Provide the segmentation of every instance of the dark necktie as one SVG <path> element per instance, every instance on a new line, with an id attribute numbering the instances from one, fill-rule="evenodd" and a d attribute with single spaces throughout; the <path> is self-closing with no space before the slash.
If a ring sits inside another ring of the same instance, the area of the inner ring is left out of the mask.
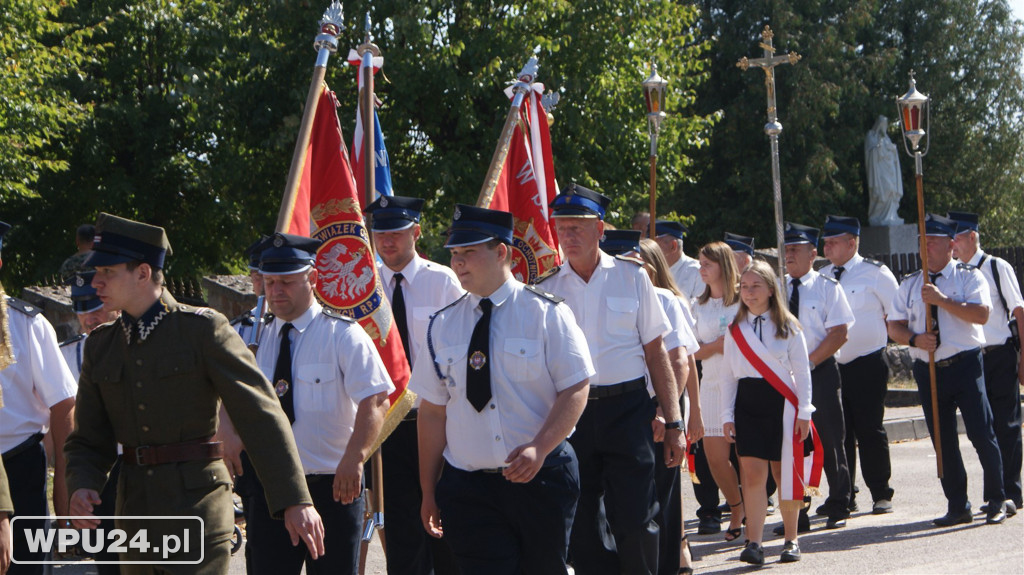
<path id="1" fill-rule="evenodd" d="M 295 417 L 292 388 L 292 359 L 289 332 L 294 326 L 290 323 L 285 323 L 282 327 L 280 335 L 281 341 L 274 371 L 273 384 L 284 411 L 288 418 L 290 423 L 294 423 Z"/>
<path id="2" fill-rule="evenodd" d="M 793 316 L 799 318 L 799 307 L 800 301 L 799 290 L 800 280 L 796 278 L 791 279 L 792 289 L 792 293 L 789 300 L 789 309 Z"/>
<path id="3" fill-rule="evenodd" d="M 763 342 L 763 322 L 765 319 L 762 315 L 758 315 L 752 319 L 753 323 L 753 328 L 759 339 L 759 340 Z"/>
<path id="4" fill-rule="evenodd" d="M 931 309 L 931 313 L 932 325 L 936 335 L 936 345 L 940 344 L 938 332 L 939 332 L 938 306 L 932 304 Z M 935 285 L 937 279 L 942 276 L 941 272 L 937 273 L 929 273 L 931 283 Z"/>
<path id="5" fill-rule="evenodd" d="M 392 310 L 396 324 L 403 346 L 407 360 L 411 363 L 411 352 L 404 295 L 402 284 L 404 277 L 401 273 L 394 274 L 395 286 L 392 297 Z"/>
<path id="6" fill-rule="evenodd" d="M 844 267 L 842 266 L 835 266 L 833 270 L 834 276 L 837 282 L 841 280 L 841 278 L 842 274 L 846 271 Z"/>
<path id="7" fill-rule="evenodd" d="M 479 305 L 483 313 L 475 325 L 471 338 L 468 352 L 467 371 L 467 398 L 476 410 L 481 411 L 492 397 L 490 384 L 489 331 L 492 306 L 492 302 L 485 298 L 480 301 Z"/>

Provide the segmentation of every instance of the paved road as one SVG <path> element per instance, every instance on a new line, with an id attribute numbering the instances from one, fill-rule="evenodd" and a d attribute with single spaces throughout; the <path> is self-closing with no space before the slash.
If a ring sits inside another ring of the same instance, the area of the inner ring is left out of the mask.
<path id="1" fill-rule="evenodd" d="M 804 558 L 799 564 L 777 564 L 783 540 L 770 532 L 781 520 L 778 515 L 771 516 L 766 526 L 766 569 L 789 573 L 826 574 L 871 574 L 894 573 L 920 574 L 949 573 L 1024 574 L 1024 512 L 997 526 L 984 525 L 983 515 L 977 514 L 973 524 L 944 529 L 936 528 L 930 520 L 945 513 L 945 503 L 935 471 L 935 458 L 928 440 L 911 440 L 892 444 L 894 499 L 895 513 L 875 517 L 868 512 L 855 513 L 845 529 L 830 531 L 823 530 L 824 518 L 812 518 L 812 532 L 800 537 Z M 738 561 L 740 545 L 724 542 L 721 535 L 696 536 L 696 521 L 688 520 L 687 527 L 698 560 L 695 565 L 697 573 L 748 573 L 753 569 Z M 961 434 L 961 450 L 968 470 L 970 494 L 976 507 L 981 504 L 981 469 L 973 449 L 965 436 Z M 366 574 L 385 574 L 384 563 L 379 543 L 375 539 L 370 548 Z M 54 572 L 63 575 L 93 575 L 96 569 L 89 565 L 55 567 Z M 694 503 L 691 486 L 685 478 L 683 488 L 687 517 L 691 517 Z M 232 562 L 231 574 L 245 574 L 240 552 Z M 914 411 L 894 412 L 893 416 L 912 416 Z"/>

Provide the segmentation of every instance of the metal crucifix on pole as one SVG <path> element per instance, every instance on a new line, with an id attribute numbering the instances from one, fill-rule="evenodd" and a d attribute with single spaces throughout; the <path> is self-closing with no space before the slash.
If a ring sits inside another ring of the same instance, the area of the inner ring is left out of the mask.
<path id="1" fill-rule="evenodd" d="M 785 255 L 780 175 L 779 164 L 778 137 L 782 130 L 782 125 L 778 122 L 776 100 L 774 68 L 782 64 L 794 64 L 801 59 L 800 55 L 793 53 L 776 56 L 773 44 L 773 32 L 767 24 L 762 32 L 761 48 L 765 51 L 762 58 L 749 59 L 743 56 L 736 64 L 743 72 L 752 67 L 763 69 L 766 75 L 765 82 L 767 93 L 767 112 L 768 120 L 763 129 L 769 137 L 771 148 L 773 195 L 778 256 L 777 272 L 780 278 L 785 276 L 784 261 Z"/>

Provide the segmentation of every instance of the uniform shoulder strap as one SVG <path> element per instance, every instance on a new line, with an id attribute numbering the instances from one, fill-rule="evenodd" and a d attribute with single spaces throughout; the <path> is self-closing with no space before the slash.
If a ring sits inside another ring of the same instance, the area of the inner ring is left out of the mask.
<path id="1" fill-rule="evenodd" d="M 545 291 L 541 289 L 534 285 L 528 285 L 524 287 L 528 291 L 552 303 L 557 304 L 563 302 L 564 298 L 555 295 Z"/>
<path id="2" fill-rule="evenodd" d="M 552 277 L 560 271 L 562 266 L 560 265 L 551 268 L 544 273 L 537 277 L 531 285 L 536 285 Z"/>
<path id="3" fill-rule="evenodd" d="M 7 305 L 11 308 L 31 317 L 41 314 L 43 310 L 39 307 L 20 299 L 8 296 L 7 301 Z"/>
<path id="4" fill-rule="evenodd" d="M 333 319 L 345 321 L 351 323 L 355 323 L 355 319 L 351 317 L 326 306 L 322 308 L 322 314 Z"/>
<path id="5" fill-rule="evenodd" d="M 869 258 L 864 258 L 863 261 L 877 267 L 883 267 L 884 263 L 878 260 L 873 259 Z"/>
<path id="6" fill-rule="evenodd" d="M 639 266 L 643 266 L 644 264 L 643 260 L 635 257 L 626 256 L 626 255 L 619 254 L 614 256 L 614 258 L 621 261 L 630 262 L 635 264 Z"/>
<path id="7" fill-rule="evenodd" d="M 59 347 L 63 347 L 71 345 L 76 343 L 86 338 L 86 334 L 80 334 L 73 337 L 59 344 Z"/>

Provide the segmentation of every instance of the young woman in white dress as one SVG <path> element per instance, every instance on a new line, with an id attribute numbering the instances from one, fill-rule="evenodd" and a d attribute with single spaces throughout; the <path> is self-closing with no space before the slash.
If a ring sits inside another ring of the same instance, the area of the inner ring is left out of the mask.
<path id="1" fill-rule="evenodd" d="M 722 386 L 728 367 L 724 364 L 723 341 L 729 325 L 734 321 L 739 305 L 738 281 L 739 276 L 731 248 L 723 242 L 713 242 L 702 247 L 699 254 L 700 275 L 707 287 L 697 299 L 693 310 L 696 322 L 695 334 L 702 347 L 693 357 L 703 363 L 700 390 L 704 428 L 703 444 L 711 473 L 730 507 L 731 515 L 729 528 L 725 533 L 725 541 L 733 541 L 740 537 L 744 515 L 738 473 L 730 461 L 731 444 L 725 438 L 721 419 L 722 405 Z"/>

